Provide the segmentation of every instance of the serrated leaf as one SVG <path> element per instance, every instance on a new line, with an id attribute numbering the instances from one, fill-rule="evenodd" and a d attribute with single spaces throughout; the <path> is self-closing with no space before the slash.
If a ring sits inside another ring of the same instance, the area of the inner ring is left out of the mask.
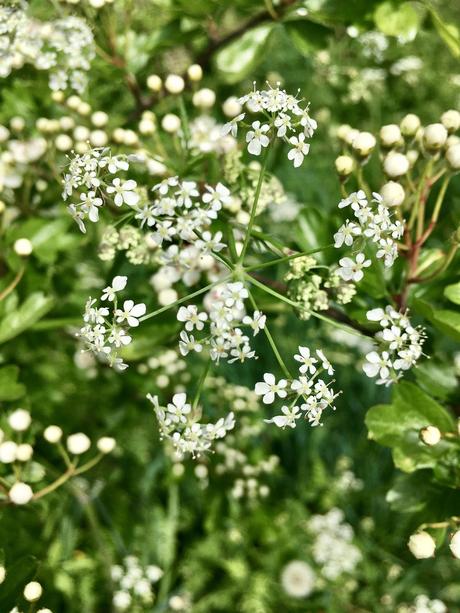
<path id="1" fill-rule="evenodd" d="M 15 337 L 31 326 L 47 313 L 52 307 L 54 302 L 53 298 L 45 296 L 42 292 L 35 292 L 28 297 L 15 311 L 6 314 L 0 322 L 0 343 L 3 343 Z"/>
<path id="2" fill-rule="evenodd" d="M 13 364 L 0 368 L 0 401 L 11 401 L 21 397 L 25 394 L 25 386 L 17 382 L 19 372 L 19 368 Z"/>
<path id="3" fill-rule="evenodd" d="M 229 83 L 235 83 L 252 73 L 257 65 L 264 59 L 266 52 L 266 45 L 275 24 L 270 23 L 253 28 L 237 39 L 228 44 L 216 54 L 214 61 L 217 69 L 221 72 L 224 79 Z"/>

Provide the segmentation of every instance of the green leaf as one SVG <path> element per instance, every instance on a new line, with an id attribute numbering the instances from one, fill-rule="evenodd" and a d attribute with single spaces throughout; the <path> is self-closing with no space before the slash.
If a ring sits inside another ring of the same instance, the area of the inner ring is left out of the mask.
<path id="1" fill-rule="evenodd" d="M 70 249 L 78 244 L 83 239 L 73 232 L 66 233 L 72 221 L 67 218 L 63 218 L 52 220 L 48 220 L 33 218 L 14 228 L 9 237 L 11 241 L 21 238 L 28 238 L 32 243 L 34 256 L 46 263 L 53 263 L 57 258 L 59 251 L 64 251 Z"/>
<path id="2" fill-rule="evenodd" d="M 330 29 L 320 24 L 305 20 L 298 20 L 294 21 L 288 21 L 284 23 L 285 29 L 292 41 L 294 45 L 301 54 L 307 56 L 316 50 L 325 47 L 327 44 L 327 40 L 330 33 Z"/>
<path id="3" fill-rule="evenodd" d="M 434 316 L 433 321 L 434 325 L 448 335 L 455 339 L 460 341 L 460 312 L 453 311 L 449 310 L 434 310 Z"/>
<path id="4" fill-rule="evenodd" d="M 10 401 L 15 400 L 25 394 L 25 386 L 17 382 L 17 380 L 19 373 L 19 368 L 13 364 L 0 368 L 0 401 Z"/>
<path id="5" fill-rule="evenodd" d="M 217 69 L 221 72 L 224 79 L 229 83 L 235 83 L 252 73 L 257 65 L 266 57 L 266 47 L 274 26 L 275 25 L 270 23 L 253 28 L 237 39 L 228 44 L 216 54 L 214 61 Z"/>
<path id="6" fill-rule="evenodd" d="M 431 394 L 442 399 L 446 399 L 450 395 L 457 389 L 457 380 L 455 367 L 449 364 L 437 363 L 432 360 L 427 360 L 415 369 L 415 376 L 420 387 Z"/>
<path id="7" fill-rule="evenodd" d="M 47 313 L 52 308 L 54 300 L 50 297 L 46 297 L 42 292 L 35 292 L 26 299 L 19 308 L 12 312 L 6 314 L 0 322 L 0 343 L 3 343 L 15 337 L 31 326 Z"/>
<path id="8" fill-rule="evenodd" d="M 377 27 L 380 31 L 389 36 L 403 37 L 406 41 L 414 39 L 421 24 L 421 14 L 416 10 L 411 2 L 405 2 L 396 7 L 392 1 L 388 1 L 381 4 L 376 9 L 374 13 L 374 20 Z"/>
<path id="9" fill-rule="evenodd" d="M 432 22 L 438 33 L 450 50 L 454 57 L 460 57 L 460 33 L 458 28 L 454 25 L 445 23 L 442 19 L 437 11 L 428 3 L 426 3 L 430 12 Z"/>
<path id="10" fill-rule="evenodd" d="M 452 302 L 458 305 L 460 305 L 460 282 L 453 284 L 445 287 L 444 292 L 445 297 L 449 299 Z"/>

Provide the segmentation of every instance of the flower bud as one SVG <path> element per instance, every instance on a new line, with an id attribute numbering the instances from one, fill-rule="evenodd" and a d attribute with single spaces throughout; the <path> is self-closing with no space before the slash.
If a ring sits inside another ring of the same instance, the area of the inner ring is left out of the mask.
<path id="1" fill-rule="evenodd" d="M 346 155 L 342 155 L 337 157 L 335 161 L 335 165 L 337 172 L 341 177 L 345 177 L 349 175 L 353 172 L 355 165 L 355 160 L 350 156 Z"/>
<path id="2" fill-rule="evenodd" d="M 29 602 L 33 602 L 39 600 L 43 592 L 42 586 L 36 581 L 32 581 L 25 586 L 23 594 L 25 599 Z"/>
<path id="3" fill-rule="evenodd" d="M 161 90 L 162 86 L 162 80 L 158 75 L 152 74 L 154 75 L 149 75 L 147 79 L 147 86 L 151 91 L 158 92 Z"/>
<path id="4" fill-rule="evenodd" d="M 68 98 L 66 102 L 67 106 L 73 110 L 77 110 L 78 107 L 81 103 L 82 102 L 79 96 L 75 95 L 73 95 Z"/>
<path id="5" fill-rule="evenodd" d="M 455 145 L 451 146 L 447 149 L 446 153 L 446 157 L 447 161 L 453 170 L 460 170 L 460 143 Z"/>
<path id="6" fill-rule="evenodd" d="M 21 132 L 24 129 L 25 125 L 25 121 L 22 117 L 16 116 L 12 118 L 11 117 L 10 124 L 11 129 L 17 132 Z"/>
<path id="7" fill-rule="evenodd" d="M 137 134 L 134 130 L 128 129 L 123 131 L 123 143 L 127 146 L 132 146 L 137 145 L 139 140 Z"/>
<path id="8" fill-rule="evenodd" d="M 91 113 L 91 106 L 86 102 L 81 102 L 78 106 L 77 111 L 80 115 L 87 116 Z"/>
<path id="9" fill-rule="evenodd" d="M 8 139 L 10 135 L 10 133 L 8 129 L 4 126 L 0 124 L 0 143 L 6 142 Z"/>
<path id="10" fill-rule="evenodd" d="M 30 240 L 26 238 L 21 238 L 16 240 L 13 247 L 16 254 L 22 257 L 25 257 L 31 254 L 33 250 L 33 246 Z"/>
<path id="11" fill-rule="evenodd" d="M 91 121 L 95 127 L 101 127 L 105 126 L 108 122 L 109 119 L 108 114 L 102 111 L 95 111 L 91 116 Z"/>
<path id="12" fill-rule="evenodd" d="M 86 434 L 82 433 L 77 433 L 70 435 L 67 439 L 67 448 L 70 453 L 76 455 L 80 455 L 86 452 L 90 447 L 91 443 L 89 439 Z"/>
<path id="13" fill-rule="evenodd" d="M 460 530 L 459 530 L 454 533 L 454 534 L 451 539 L 449 546 L 450 549 L 455 558 L 459 558 L 460 560 Z"/>
<path id="14" fill-rule="evenodd" d="M 405 196 L 405 192 L 403 187 L 398 183 L 393 181 L 389 181 L 381 187 L 380 193 L 383 199 L 384 204 L 389 207 L 396 206 L 400 206 L 404 202 Z"/>
<path id="15" fill-rule="evenodd" d="M 23 444 L 18 445 L 16 451 L 16 458 L 18 461 L 25 462 L 29 461 L 32 458 L 33 454 L 33 447 L 29 444 L 25 443 L 21 443 Z"/>
<path id="16" fill-rule="evenodd" d="M 197 64 L 193 64 L 188 68 L 187 72 L 188 76 L 191 81 L 199 81 L 202 79 L 203 75 L 203 71 L 201 66 Z"/>
<path id="17" fill-rule="evenodd" d="M 31 500 L 33 496 L 33 492 L 31 487 L 27 484 L 22 482 L 16 482 L 9 491 L 8 495 L 11 501 L 12 502 L 17 505 L 22 505 L 27 504 Z"/>
<path id="18" fill-rule="evenodd" d="M 100 452 L 104 454 L 107 454 L 112 452 L 116 445 L 116 442 L 114 438 L 110 437 L 101 437 L 97 442 L 97 447 Z"/>
<path id="19" fill-rule="evenodd" d="M 348 145 L 352 145 L 353 141 L 358 137 L 359 133 L 360 132 L 356 129 L 351 128 L 346 135 L 344 140 Z"/>
<path id="20" fill-rule="evenodd" d="M 420 438 L 426 445 L 431 446 L 438 444 L 441 439 L 441 432 L 437 427 L 433 426 L 428 426 L 420 430 Z"/>
<path id="21" fill-rule="evenodd" d="M 60 91 L 53 91 L 51 95 L 52 100 L 56 102 L 61 103 L 64 101 L 64 92 Z"/>
<path id="22" fill-rule="evenodd" d="M 460 137 L 456 135 L 451 135 L 447 138 L 446 145 L 447 148 L 454 145 L 460 144 Z"/>
<path id="23" fill-rule="evenodd" d="M 50 443 L 54 444 L 58 443 L 61 439 L 63 434 L 62 430 L 59 426 L 53 425 L 49 425 L 45 430 L 43 434 L 45 440 Z"/>
<path id="24" fill-rule="evenodd" d="M 390 152 L 385 158 L 383 164 L 384 171 L 386 175 L 392 178 L 402 176 L 408 172 L 409 166 L 409 161 L 406 156 L 400 153 L 394 152 Z"/>
<path id="25" fill-rule="evenodd" d="M 192 101 L 195 106 L 204 109 L 208 109 L 210 108 L 215 104 L 216 96 L 214 91 L 208 88 L 203 88 L 194 93 Z"/>
<path id="26" fill-rule="evenodd" d="M 1 585 L 4 581 L 6 576 L 6 570 L 4 566 L 0 565 L 0 583 Z"/>
<path id="27" fill-rule="evenodd" d="M 65 131 L 68 131 L 74 128 L 75 124 L 75 120 L 72 117 L 66 116 L 59 118 L 59 124 L 61 129 Z"/>
<path id="28" fill-rule="evenodd" d="M 172 288 L 165 288 L 160 291 L 158 295 L 158 301 L 161 306 L 165 306 L 169 305 L 173 303 L 178 299 L 178 295 L 176 291 Z"/>
<path id="29" fill-rule="evenodd" d="M 146 118 L 147 119 L 142 119 L 139 123 L 139 131 L 140 133 L 145 135 L 149 135 L 154 133 L 156 128 L 155 122 L 150 119 Z"/>
<path id="30" fill-rule="evenodd" d="M 57 150 L 65 152 L 65 151 L 69 151 L 72 149 L 73 143 L 72 139 L 69 135 L 65 134 L 59 134 L 55 139 L 55 146 Z"/>
<path id="31" fill-rule="evenodd" d="M 433 557 L 435 552 L 436 546 L 434 539 L 432 538 L 430 534 L 424 531 L 422 531 L 411 535 L 408 542 L 408 547 L 411 552 L 415 558 L 419 559 L 423 559 Z"/>
<path id="32" fill-rule="evenodd" d="M 441 119 L 443 126 L 447 129 L 449 133 L 457 131 L 460 127 L 460 113 L 456 110 L 448 110 L 442 114 Z"/>
<path id="33" fill-rule="evenodd" d="M 351 126 L 347 124 L 342 124 L 337 130 L 337 135 L 339 139 L 345 142 L 347 142 L 347 137 L 348 133 L 352 130 Z"/>
<path id="34" fill-rule="evenodd" d="M 181 124 L 180 118 L 176 115 L 171 113 L 167 113 L 163 118 L 161 124 L 164 130 L 169 133 L 173 133 L 177 132 L 180 128 Z"/>
<path id="35" fill-rule="evenodd" d="M 0 462 L 6 464 L 13 463 L 16 459 L 17 444 L 12 441 L 5 441 L 0 444 Z"/>
<path id="36" fill-rule="evenodd" d="M 172 94 L 178 94 L 182 92 L 185 86 L 183 78 L 180 75 L 171 74 L 166 77 L 165 83 L 165 87 L 168 92 Z"/>
<path id="37" fill-rule="evenodd" d="M 412 168 L 418 159 L 419 157 L 419 151 L 415 149 L 412 149 L 407 151 L 405 155 L 409 161 L 410 167 Z"/>
<path id="38" fill-rule="evenodd" d="M 232 96 L 227 98 L 223 104 L 222 107 L 223 112 L 227 117 L 232 118 L 238 116 L 242 111 L 242 106 L 239 102 L 237 96 Z"/>
<path id="39" fill-rule="evenodd" d="M 446 128 L 440 123 L 435 123 L 427 126 L 424 130 L 423 138 L 423 142 L 426 148 L 431 151 L 437 151 L 443 147 L 447 139 L 448 134 Z"/>
<path id="40" fill-rule="evenodd" d="M 389 124 L 384 126 L 380 130 L 380 139 L 383 146 L 387 148 L 391 148 L 398 144 L 401 140 L 401 131 L 399 126 L 395 124 Z"/>
<path id="41" fill-rule="evenodd" d="M 108 137 L 107 133 L 103 130 L 98 129 L 100 130 L 95 130 L 91 131 L 89 140 L 91 144 L 95 147 L 104 147 L 108 142 Z"/>
<path id="42" fill-rule="evenodd" d="M 369 132 L 363 131 L 365 132 L 359 132 L 353 141 L 352 144 L 353 149 L 358 152 L 359 156 L 366 157 L 371 153 L 374 148 L 376 144 L 376 140 L 374 136 Z"/>
<path id="43" fill-rule="evenodd" d="M 419 118 L 417 115 L 410 113 L 403 118 L 400 123 L 400 127 L 402 135 L 407 136 L 414 136 L 420 127 L 421 123 Z"/>
<path id="44" fill-rule="evenodd" d="M 89 129 L 85 126 L 78 126 L 74 129 L 73 134 L 73 136 L 76 141 L 84 142 L 88 140 L 89 140 L 90 133 Z"/>
<path id="45" fill-rule="evenodd" d="M 28 429 L 31 423 L 31 415 L 27 410 L 23 409 L 16 409 L 8 418 L 8 423 L 12 429 L 19 432 L 24 431 Z"/>

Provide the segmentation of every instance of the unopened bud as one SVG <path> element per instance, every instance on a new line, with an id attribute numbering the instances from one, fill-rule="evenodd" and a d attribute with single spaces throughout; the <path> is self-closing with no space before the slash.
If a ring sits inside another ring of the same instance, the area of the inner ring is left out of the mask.
<path id="1" fill-rule="evenodd" d="M 185 86 L 183 78 L 180 75 L 171 74 L 166 77 L 165 83 L 165 87 L 168 92 L 172 94 L 178 94 L 182 92 Z"/>
<path id="2" fill-rule="evenodd" d="M 402 176 L 406 174 L 409 168 L 409 161 L 406 156 L 400 153 L 394 152 L 390 152 L 384 160 L 383 165 L 384 171 L 387 176 L 393 178 Z"/>
<path id="3" fill-rule="evenodd" d="M 359 156 L 366 157 L 371 153 L 374 148 L 376 144 L 376 140 L 374 136 L 369 132 L 359 132 L 353 141 L 352 144 L 353 149 L 358 152 Z"/>
<path id="4" fill-rule="evenodd" d="M 449 546 L 450 549 L 455 558 L 460 558 L 460 530 L 459 530 L 454 533 L 454 534 L 451 539 Z"/>
<path id="5" fill-rule="evenodd" d="M 434 540 L 429 533 L 422 531 L 410 536 L 408 543 L 408 547 L 411 552 L 415 558 L 419 559 L 423 559 L 433 557 L 436 549 L 436 545 Z"/>
<path id="6" fill-rule="evenodd" d="M 446 142 L 448 134 L 446 129 L 443 124 L 439 123 L 435 123 L 427 126 L 424 130 L 423 138 L 423 142 L 426 148 L 431 151 L 437 151 L 441 149 Z"/>
<path id="7" fill-rule="evenodd" d="M 401 131 L 399 126 L 395 124 L 389 124 L 384 126 L 380 130 L 380 139 L 383 146 L 387 148 L 391 148 L 398 144 L 401 140 Z"/>
<path id="8" fill-rule="evenodd" d="M 196 64 L 192 64 L 188 69 L 187 72 L 188 76 L 191 81 L 199 81 L 202 79 L 203 75 L 203 71 L 200 65 Z"/>
<path id="9" fill-rule="evenodd" d="M 450 133 L 457 131 L 460 127 L 460 113 L 456 110 L 449 110 L 443 113 L 441 117 L 441 121 L 443 125 L 448 131 Z"/>
<path id="10" fill-rule="evenodd" d="M 386 206 L 400 206 L 404 202 L 405 196 L 405 192 L 403 187 L 399 183 L 392 181 L 390 181 L 383 185 L 380 191 L 383 201 Z"/>
<path id="11" fill-rule="evenodd" d="M 147 86 L 151 91 L 158 92 L 161 90 L 162 86 L 162 80 L 158 75 L 152 74 L 154 75 L 149 75 L 147 78 Z"/>
<path id="12" fill-rule="evenodd" d="M 410 113 L 405 116 L 401 121 L 400 125 L 401 133 L 405 136 L 414 136 L 420 127 L 421 123 L 419 118 L 417 115 Z"/>
<path id="13" fill-rule="evenodd" d="M 449 147 L 446 152 L 446 158 L 448 162 L 452 169 L 456 170 L 460 170 L 460 144 L 456 144 Z"/>
<path id="14" fill-rule="evenodd" d="M 428 426 L 420 430 L 420 438 L 426 445 L 431 446 L 438 444 L 441 439 L 441 432 L 437 427 L 433 426 Z"/>
<path id="15" fill-rule="evenodd" d="M 355 164 L 354 160 L 351 156 L 343 155 L 338 157 L 335 161 L 335 166 L 338 174 L 344 177 L 349 175 L 353 172 Z"/>

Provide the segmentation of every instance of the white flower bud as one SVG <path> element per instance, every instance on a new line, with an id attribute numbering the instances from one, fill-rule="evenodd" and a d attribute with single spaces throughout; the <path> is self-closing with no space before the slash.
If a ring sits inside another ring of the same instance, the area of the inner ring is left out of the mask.
<path id="1" fill-rule="evenodd" d="M 73 136 L 76 141 L 84 142 L 88 140 L 89 140 L 90 134 L 90 130 L 85 126 L 78 126 L 74 129 L 73 134 Z"/>
<path id="2" fill-rule="evenodd" d="M 95 127 L 100 127 L 98 128 L 105 126 L 108 122 L 109 119 L 108 114 L 102 111 L 95 111 L 91 116 L 91 121 Z"/>
<path id="3" fill-rule="evenodd" d="M 27 410 L 23 409 L 18 409 L 11 413 L 8 418 L 8 422 L 11 428 L 16 431 L 24 431 L 28 429 L 31 423 L 31 415 Z"/>
<path id="4" fill-rule="evenodd" d="M 424 130 L 423 139 L 424 144 L 427 149 L 437 151 L 443 147 L 447 139 L 448 134 L 446 128 L 441 123 L 429 124 Z"/>
<path id="5" fill-rule="evenodd" d="M 110 437 L 101 437 L 97 442 L 97 447 L 100 452 L 104 454 L 107 454 L 112 452 L 116 445 L 116 442 L 114 438 Z"/>
<path id="6" fill-rule="evenodd" d="M 169 133 L 173 133 L 177 132 L 180 128 L 181 124 L 180 118 L 175 114 L 169 113 L 164 116 L 162 120 L 161 124 L 164 130 Z"/>
<path id="7" fill-rule="evenodd" d="M 6 570 L 4 566 L 0 566 L 0 583 L 1 585 L 4 581 L 6 577 Z"/>
<path id="8" fill-rule="evenodd" d="M 49 425 L 44 431 L 43 435 L 46 441 L 50 443 L 55 444 L 61 440 L 63 433 L 62 429 L 56 425 Z"/>
<path id="9" fill-rule="evenodd" d="M 335 161 L 335 166 L 337 171 L 340 176 L 347 176 L 351 174 L 354 169 L 355 163 L 354 159 L 350 156 L 346 155 L 340 155 Z"/>
<path id="10" fill-rule="evenodd" d="M 188 76 L 191 81 L 199 81 L 202 79 L 203 75 L 203 71 L 201 66 L 197 64 L 193 64 L 188 68 L 187 72 Z"/>
<path id="11" fill-rule="evenodd" d="M 231 96 L 225 100 L 222 106 L 223 113 L 228 117 L 231 118 L 235 117 L 242 112 L 242 106 L 239 102 L 237 96 Z"/>
<path id="12" fill-rule="evenodd" d="M 175 477 L 181 477 L 184 473 L 185 472 L 185 468 L 183 464 L 178 462 L 175 462 L 172 467 L 172 472 Z"/>
<path id="13" fill-rule="evenodd" d="M 93 130 L 95 131 L 91 131 L 89 140 L 94 147 L 103 147 L 107 144 L 108 140 L 108 136 L 106 132 L 103 130 Z"/>
<path id="14" fill-rule="evenodd" d="M 420 430 L 420 437 L 423 442 L 427 445 L 432 446 L 438 444 L 441 439 L 441 432 L 437 427 L 433 426 L 428 426 Z"/>
<path id="15" fill-rule="evenodd" d="M 359 132 L 353 141 L 352 144 L 353 149 L 358 152 L 360 156 L 366 157 L 371 153 L 374 148 L 376 144 L 376 140 L 374 136 L 370 132 L 362 131 L 364 132 Z"/>
<path id="16" fill-rule="evenodd" d="M 184 88 L 185 84 L 183 79 L 180 75 L 171 74 L 166 77 L 165 83 L 165 87 L 168 92 L 172 94 L 178 94 L 182 92 Z"/>
<path id="17" fill-rule="evenodd" d="M 415 149 L 411 149 L 406 152 L 406 156 L 409 161 L 410 167 L 412 168 L 418 159 L 419 157 L 419 151 Z"/>
<path id="18" fill-rule="evenodd" d="M 147 86 L 151 91 L 158 92 L 161 90 L 162 86 L 162 80 L 158 75 L 152 74 L 154 75 L 149 75 L 147 79 Z"/>
<path id="19" fill-rule="evenodd" d="M 337 130 L 337 135 L 339 139 L 346 142 L 347 140 L 348 133 L 352 130 L 351 126 L 347 124 L 341 124 Z"/>
<path id="20" fill-rule="evenodd" d="M 145 135 L 149 135 L 154 133 L 156 127 L 154 122 L 150 119 L 142 119 L 139 123 L 139 131 L 140 133 Z"/>
<path id="21" fill-rule="evenodd" d="M 444 112 L 441 117 L 441 121 L 444 126 L 449 132 L 453 132 L 457 131 L 460 127 L 460 113 L 456 110 L 449 110 Z"/>
<path id="22" fill-rule="evenodd" d="M 390 181 L 383 185 L 380 191 L 380 195 L 382 196 L 384 204 L 391 207 L 394 206 L 399 206 L 403 203 L 405 196 L 405 192 L 403 187 L 399 183 L 392 181 Z"/>
<path id="23" fill-rule="evenodd" d="M 401 131 L 399 126 L 395 124 L 387 124 L 389 125 L 382 126 L 380 130 L 380 138 L 381 142 L 384 147 L 390 148 L 394 146 L 401 141 Z"/>
<path id="24" fill-rule="evenodd" d="M 455 145 L 460 144 L 460 137 L 456 135 L 450 135 L 447 140 L 446 143 L 446 147 L 449 147 Z"/>
<path id="25" fill-rule="evenodd" d="M 77 110 L 82 101 L 81 101 L 80 97 L 76 95 L 72 95 L 67 99 L 66 103 L 69 108 L 73 110 Z"/>
<path id="26" fill-rule="evenodd" d="M 16 458 L 18 461 L 25 462 L 29 461 L 32 458 L 33 454 L 33 449 L 32 445 L 25 443 L 19 444 L 16 450 Z"/>
<path id="27" fill-rule="evenodd" d="M 12 441 L 6 441 L 0 444 L 0 462 L 6 464 L 14 462 L 16 459 L 17 444 Z"/>
<path id="28" fill-rule="evenodd" d="M 208 88 L 203 88 L 194 93 L 192 101 L 195 106 L 204 109 L 208 109 L 210 108 L 215 104 L 216 96 L 214 91 Z"/>
<path id="29" fill-rule="evenodd" d="M 403 118 L 400 123 L 400 127 L 401 131 L 404 136 L 414 136 L 420 127 L 421 123 L 419 118 L 417 115 L 410 113 Z"/>
<path id="30" fill-rule="evenodd" d="M 85 453 L 90 447 L 91 443 L 89 439 L 86 434 L 82 433 L 77 433 L 70 435 L 67 439 L 67 448 L 70 453 L 75 455 L 79 455 Z"/>
<path id="31" fill-rule="evenodd" d="M 64 101 L 64 93 L 61 91 L 53 91 L 51 95 L 52 100 L 56 102 L 61 103 Z"/>
<path id="32" fill-rule="evenodd" d="M 156 583 L 164 575 L 163 570 L 159 567 L 155 565 L 150 565 L 146 567 L 145 573 L 151 583 Z"/>
<path id="33" fill-rule="evenodd" d="M 178 299 L 178 295 L 175 289 L 169 288 L 165 288 L 160 291 L 158 295 L 158 301 L 161 306 L 165 306 L 169 305 L 173 303 Z"/>
<path id="34" fill-rule="evenodd" d="M 59 134 L 55 139 L 55 145 L 57 150 L 62 151 L 69 151 L 72 149 L 73 143 L 72 139 L 69 135 L 65 134 Z"/>
<path id="35" fill-rule="evenodd" d="M 129 130 L 124 130 L 123 139 L 123 143 L 128 146 L 132 146 L 137 145 L 139 141 L 138 136 L 135 131 L 128 129 Z"/>
<path id="36" fill-rule="evenodd" d="M 448 162 L 452 169 L 456 170 L 460 170 L 460 144 L 456 144 L 449 147 L 446 152 L 446 158 Z"/>
<path id="37" fill-rule="evenodd" d="M 41 584 L 36 581 L 32 581 L 25 586 L 23 594 L 25 599 L 29 602 L 34 602 L 38 600 L 42 596 L 43 590 Z"/>
<path id="38" fill-rule="evenodd" d="M 113 140 L 117 143 L 123 143 L 125 130 L 122 128 L 116 128 L 113 132 L 112 136 Z"/>
<path id="39" fill-rule="evenodd" d="M 419 559 L 423 559 L 433 557 L 435 552 L 436 547 L 436 543 L 429 533 L 422 531 L 411 535 L 408 542 L 408 547 L 411 552 L 415 558 Z"/>
<path id="40" fill-rule="evenodd" d="M 9 491 L 9 497 L 12 502 L 17 505 L 22 505 L 27 504 L 31 500 L 33 496 L 33 492 L 31 487 L 27 484 L 22 482 L 16 482 Z"/>
<path id="41" fill-rule="evenodd" d="M 459 558 L 460 560 L 460 530 L 459 530 L 454 533 L 454 534 L 451 539 L 449 546 L 450 549 L 455 558 Z"/>
<path id="42" fill-rule="evenodd" d="M 84 102 L 81 102 L 78 106 L 77 111 L 80 115 L 84 116 L 88 116 L 91 112 L 91 107 L 88 103 Z"/>
<path id="43" fill-rule="evenodd" d="M 49 131 L 49 121 L 47 118 L 41 117 L 39 118 L 38 118 L 35 125 L 36 125 L 37 130 L 42 131 L 40 132 L 45 132 Z M 0 138 L 0 143 L 1 141 L 1 136 Z M 0 129 L 1 131 L 1 126 Z"/>
<path id="44" fill-rule="evenodd" d="M 61 129 L 65 131 L 67 131 L 71 130 L 75 126 L 75 122 L 73 118 L 68 116 L 64 116 L 59 119 L 59 124 Z"/>
<path id="45" fill-rule="evenodd" d="M 350 129 L 346 135 L 344 140 L 348 145 L 352 145 L 353 141 L 358 137 L 359 133 L 360 132 L 356 129 Z"/>
<path id="46" fill-rule="evenodd" d="M 33 246 L 30 240 L 26 238 L 20 238 L 15 241 L 13 248 L 17 255 L 22 256 L 27 256 L 31 254 L 33 250 Z"/>
<path id="47" fill-rule="evenodd" d="M 194 472 L 197 478 L 202 479 L 203 479 L 207 478 L 208 474 L 208 470 L 205 464 L 199 464 L 195 466 Z"/>
<path id="48" fill-rule="evenodd" d="M 383 164 L 384 171 L 386 175 L 392 178 L 402 176 L 408 172 L 409 166 L 409 161 L 406 156 L 400 153 L 394 152 L 390 152 L 385 158 Z"/>
<path id="49" fill-rule="evenodd" d="M 4 126 L 0 124 L 0 143 L 6 142 L 8 139 L 10 135 L 10 133 L 8 129 Z"/>
<path id="50" fill-rule="evenodd" d="M 11 129 L 17 132 L 21 132 L 24 129 L 25 125 L 25 120 L 21 117 L 16 116 L 16 117 L 11 118 L 10 123 L 10 125 Z"/>
<path id="51" fill-rule="evenodd" d="M 86 153 L 89 149 L 90 148 L 87 142 L 77 142 L 75 146 L 75 149 L 76 153 L 81 154 Z"/>

